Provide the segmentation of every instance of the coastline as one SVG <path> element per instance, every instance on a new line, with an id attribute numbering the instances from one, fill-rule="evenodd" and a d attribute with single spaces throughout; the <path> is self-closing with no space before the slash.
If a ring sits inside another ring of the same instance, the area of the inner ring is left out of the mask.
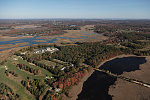
<path id="1" fill-rule="evenodd" d="M 120 79 L 117 79 L 114 85 L 110 86 L 108 93 L 111 95 L 112 95 L 112 100 L 149 100 L 150 98 L 150 89 L 145 87 L 144 87 L 131 83 L 125 81 Z M 150 83 L 150 77 L 149 79 L 150 73 L 149 74 L 150 70 L 150 56 L 145 56 L 147 57 L 143 56 L 146 58 L 146 63 L 142 64 L 139 66 L 139 70 L 137 70 L 129 72 L 123 72 L 123 74 L 120 74 L 123 76 L 132 78 L 143 81 L 143 82 Z M 131 95 L 132 93 L 132 97 Z M 124 95 L 125 94 L 127 95 Z"/>
<path id="2" fill-rule="evenodd" d="M 91 70 L 88 74 L 85 75 L 77 85 L 73 86 L 72 87 L 69 91 L 71 93 L 71 97 L 70 98 L 65 95 L 64 94 L 62 100 L 76 100 L 77 99 L 79 94 L 81 93 L 83 86 L 84 82 L 95 72 L 95 70 Z M 98 68 L 106 62 L 113 59 L 118 58 L 128 57 L 131 56 L 136 56 L 134 55 L 129 55 L 121 54 L 123 55 L 119 55 L 104 61 L 99 65 L 98 64 Z"/>
<path id="3" fill-rule="evenodd" d="M 69 91 L 71 95 L 71 97 L 67 97 L 67 96 L 63 94 L 62 100 L 76 100 L 78 98 L 78 94 L 80 94 L 81 93 L 84 82 L 93 74 L 94 70 L 92 70 L 84 76 L 77 85 L 72 86 L 71 90 L 70 88 Z"/>

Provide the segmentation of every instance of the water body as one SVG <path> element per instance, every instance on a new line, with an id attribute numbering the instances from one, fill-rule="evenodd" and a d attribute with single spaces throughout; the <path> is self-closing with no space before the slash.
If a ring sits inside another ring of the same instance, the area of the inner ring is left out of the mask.
<path id="1" fill-rule="evenodd" d="M 83 85 L 82 91 L 81 92 L 78 96 L 78 100 L 112 100 L 112 96 L 108 94 L 109 88 L 109 87 L 115 83 L 116 79 L 117 78 L 108 75 L 104 73 L 97 71 L 95 71 L 88 79 Z M 132 71 L 139 70 L 139 65 L 142 64 L 146 63 L 146 61 L 145 57 L 139 57 L 131 56 L 129 57 L 117 58 L 109 61 L 103 64 L 100 68 L 101 69 L 103 69 L 111 71 L 113 73 L 120 75 L 124 72 L 128 72 Z"/>
<path id="2" fill-rule="evenodd" d="M 9 44 L 16 45 L 18 43 L 24 43 L 25 42 L 29 44 L 20 46 L 18 47 L 31 46 L 35 44 L 48 43 L 54 43 L 54 42 L 58 40 L 56 39 L 67 39 L 74 42 L 74 39 L 84 39 L 89 38 L 87 37 L 91 34 L 87 34 L 87 36 L 81 36 L 78 38 L 64 37 L 56 37 L 50 40 L 44 39 L 39 39 L 40 36 L 35 36 L 31 38 L 26 38 L 13 40 L 7 41 L 0 41 L 0 45 L 5 45 Z M 8 49 L 12 49 L 10 48 L 6 48 L 4 49 L 0 49 L 0 51 L 7 50 Z M 43 40 L 46 42 L 39 42 L 36 40 Z"/>

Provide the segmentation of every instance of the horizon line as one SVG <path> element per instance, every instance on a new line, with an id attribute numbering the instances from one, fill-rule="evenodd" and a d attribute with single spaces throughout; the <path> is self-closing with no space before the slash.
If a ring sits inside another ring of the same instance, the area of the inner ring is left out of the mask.
<path id="1" fill-rule="evenodd" d="M 69 18 L 65 17 L 67 18 L 0 18 L 0 20 L 18 20 L 16 19 L 21 20 L 34 19 L 41 20 L 48 19 L 46 20 L 51 19 L 81 19 L 85 20 L 83 19 L 88 20 L 150 20 L 150 18 Z"/>

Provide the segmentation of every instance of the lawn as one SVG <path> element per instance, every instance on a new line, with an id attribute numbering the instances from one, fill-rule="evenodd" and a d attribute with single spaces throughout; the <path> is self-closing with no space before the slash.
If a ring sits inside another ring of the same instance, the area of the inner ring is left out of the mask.
<path id="1" fill-rule="evenodd" d="M 44 64 L 48 66 L 52 66 L 50 65 L 55 66 L 56 64 L 57 63 L 50 61 L 46 60 L 43 60 L 39 61 L 39 62 Z"/>
<path id="2" fill-rule="evenodd" d="M 31 77 L 34 78 L 42 79 L 46 77 L 46 75 L 51 76 L 53 75 L 48 71 L 42 68 L 35 65 L 31 64 L 26 61 L 19 58 L 18 61 L 20 64 L 25 64 L 31 67 L 31 68 L 40 69 L 42 74 L 42 76 L 37 76 L 30 74 Z"/>
<path id="3" fill-rule="evenodd" d="M 34 100 L 34 99 L 31 94 L 27 93 L 27 89 L 26 91 L 25 87 L 22 86 L 21 83 L 15 82 L 16 81 L 11 79 L 5 75 L 5 70 L 4 66 L 1 65 L 0 68 L 0 82 L 1 82 L 7 85 L 11 88 L 13 89 L 13 91 L 20 95 L 20 96 L 22 99 L 23 100 Z M 4 65 L 8 66 L 8 69 L 16 69 L 12 67 L 15 67 L 13 66 L 12 66 L 11 62 L 8 62 L 5 64 Z"/>
<path id="4" fill-rule="evenodd" d="M 46 75 L 50 76 L 51 78 L 52 74 L 48 71 L 35 65 L 31 64 L 26 61 L 21 59 L 20 57 L 16 56 L 12 56 L 11 59 L 10 59 L 5 63 L 3 64 L 5 65 L 0 65 L 0 82 L 1 82 L 7 85 L 11 88 L 13 89 L 13 91 L 20 95 L 21 99 L 24 100 L 35 100 L 33 95 L 29 93 L 29 91 L 25 89 L 25 87 L 21 84 L 21 80 L 26 80 L 28 76 L 29 77 L 32 79 L 45 79 Z M 31 74 L 25 71 L 23 71 L 16 67 L 17 66 L 12 63 L 16 62 L 17 62 L 17 63 L 29 65 L 31 67 L 36 69 L 40 69 L 42 74 L 43 75 L 36 75 L 36 76 L 33 74 Z M 17 75 L 18 73 L 18 77 L 11 76 L 7 77 L 9 76 L 6 76 L 5 71 L 6 70 L 4 66 L 7 66 L 8 70 L 11 71 L 15 71 L 16 73 Z"/>

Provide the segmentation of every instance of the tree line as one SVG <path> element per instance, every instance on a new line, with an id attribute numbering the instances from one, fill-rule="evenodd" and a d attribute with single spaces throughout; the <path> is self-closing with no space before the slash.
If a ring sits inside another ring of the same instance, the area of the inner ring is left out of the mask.
<path id="1" fill-rule="evenodd" d="M 29 72 L 34 74 L 35 75 L 40 75 L 41 73 L 40 69 L 36 69 L 32 68 L 27 65 L 23 64 L 17 64 L 16 67 L 18 67 L 18 68 Z"/>

